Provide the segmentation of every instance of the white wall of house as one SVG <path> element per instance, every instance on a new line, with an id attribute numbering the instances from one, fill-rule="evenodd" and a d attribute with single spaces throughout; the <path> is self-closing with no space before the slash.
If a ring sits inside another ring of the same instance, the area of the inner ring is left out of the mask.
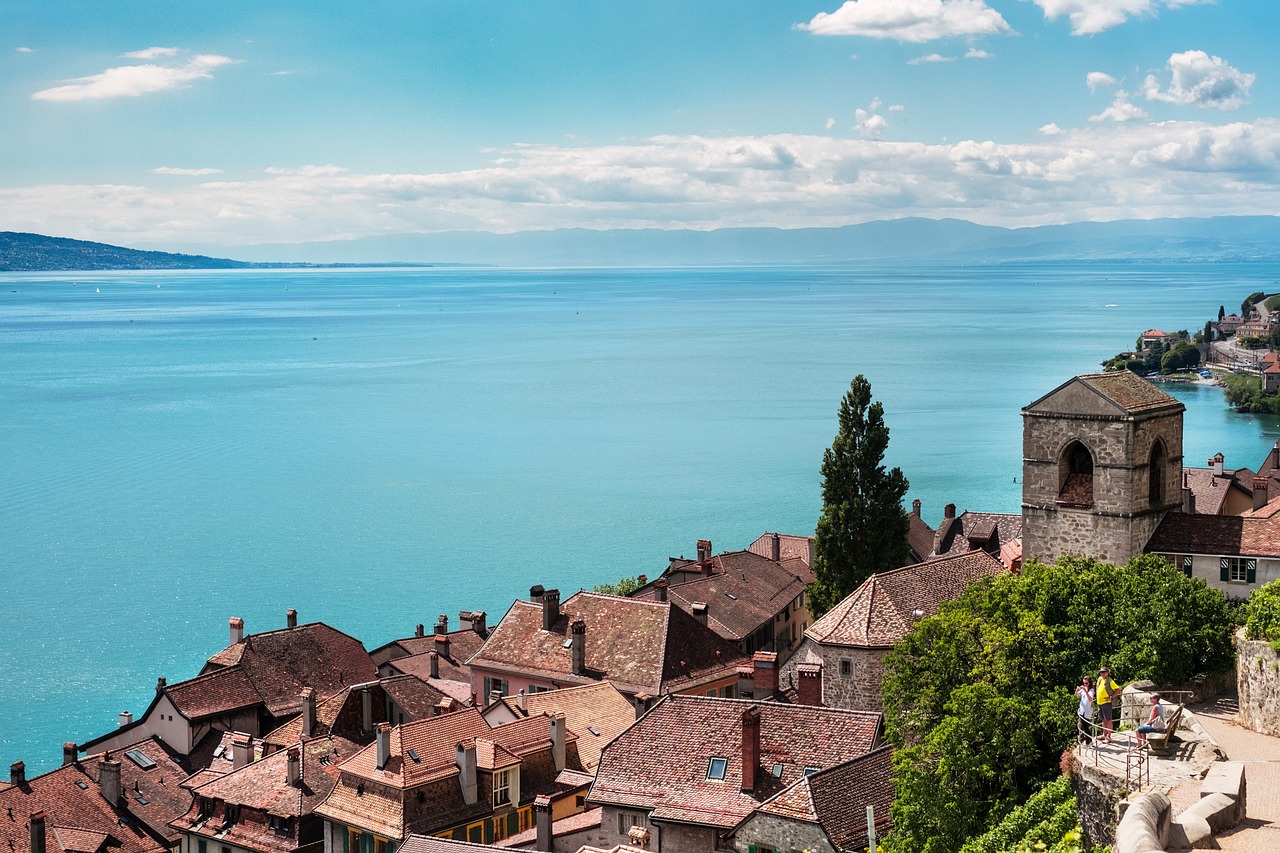
<path id="1" fill-rule="evenodd" d="M 1256 560 L 1255 582 L 1222 580 L 1221 557 L 1210 555 L 1194 555 L 1192 559 L 1192 573 L 1194 577 L 1204 580 L 1209 587 L 1220 590 L 1229 597 L 1239 599 L 1247 598 L 1252 591 L 1262 585 L 1280 577 L 1280 559 L 1264 557 L 1250 558 Z"/>
<path id="2" fill-rule="evenodd" d="M 183 755 L 189 754 L 192 748 L 192 726 L 176 709 L 167 696 L 161 696 L 149 714 L 140 721 L 138 725 L 120 732 L 92 745 L 94 751 L 116 750 L 153 736 L 157 737 L 177 752 Z"/>

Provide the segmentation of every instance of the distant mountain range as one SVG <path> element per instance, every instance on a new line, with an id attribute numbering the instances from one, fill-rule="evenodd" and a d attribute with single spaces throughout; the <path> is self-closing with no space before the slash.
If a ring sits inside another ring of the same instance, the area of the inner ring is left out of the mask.
<path id="1" fill-rule="evenodd" d="M 1280 260 L 1280 216 L 1255 216 L 1089 222 L 1015 229 L 979 225 L 962 220 L 900 219 L 829 228 L 729 228 L 710 231 L 641 229 L 603 231 L 576 229 L 498 234 L 479 231 L 389 235 L 345 241 L 239 246 L 233 251 L 243 259 L 231 260 L 203 253 L 227 251 L 209 246 L 171 246 L 201 254 L 180 254 L 139 250 L 41 235 L 0 232 L 0 270 L 215 269 L 258 267 L 376 264 L 483 264 L 544 266 L 569 265 L 686 265 L 919 261 L 965 263 L 1078 260 L 1199 261 Z"/>

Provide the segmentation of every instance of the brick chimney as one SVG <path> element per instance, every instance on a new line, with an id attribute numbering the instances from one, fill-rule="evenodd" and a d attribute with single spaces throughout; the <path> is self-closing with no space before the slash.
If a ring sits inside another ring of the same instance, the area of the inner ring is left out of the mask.
<path id="1" fill-rule="evenodd" d="M 99 777 L 98 783 L 101 794 L 114 808 L 122 806 L 121 769 L 121 762 L 112 758 L 109 752 L 104 752 L 102 757 L 98 764 Z"/>
<path id="2" fill-rule="evenodd" d="M 920 499 L 915 499 L 912 503 L 912 509 L 911 513 L 914 517 L 919 518 L 921 517 L 922 504 Z"/>
<path id="3" fill-rule="evenodd" d="M 655 599 L 660 602 L 664 602 L 668 600 L 668 590 L 669 584 L 665 577 L 654 580 L 653 587 L 655 594 Z"/>
<path id="4" fill-rule="evenodd" d="M 776 665 L 777 659 L 776 653 L 763 651 L 756 651 L 753 656 L 753 677 L 755 698 L 770 698 L 778 688 L 778 681 Z"/>
<path id="5" fill-rule="evenodd" d="M 705 626 L 708 618 L 707 611 L 707 604 L 704 602 L 693 602 L 692 607 L 692 615 L 698 622 Z"/>
<path id="6" fill-rule="evenodd" d="M 391 746 L 390 742 L 391 726 L 387 723 L 382 723 L 377 726 L 376 741 L 376 750 L 377 762 L 376 769 L 380 771 L 384 770 L 390 758 L 390 750 Z"/>
<path id="7" fill-rule="evenodd" d="M 530 590 L 530 601 L 534 603 L 541 603 L 545 594 L 545 588 L 539 584 L 531 587 Z"/>
<path id="8" fill-rule="evenodd" d="M 798 703 L 802 705 L 819 707 L 823 705 L 822 692 L 822 665 L 818 663 L 802 663 L 797 666 L 798 679 L 797 683 Z"/>
<path id="9" fill-rule="evenodd" d="M 437 620 L 437 627 L 436 632 L 447 634 L 448 632 L 448 618 L 447 614 L 439 614 Z M 443 630 L 439 629 L 443 628 Z"/>
<path id="10" fill-rule="evenodd" d="M 633 702 L 636 718 L 639 719 L 652 706 L 653 698 L 650 694 L 644 693 L 640 693 L 635 695 Z"/>
<path id="11" fill-rule="evenodd" d="M 252 760 L 252 741 L 249 735 L 237 733 L 232 737 L 232 758 L 233 770 L 238 770 L 248 765 Z"/>
<path id="12" fill-rule="evenodd" d="M 760 761 L 760 736 L 761 712 L 757 706 L 753 705 L 742 713 L 741 791 L 745 793 L 753 793 L 756 786 L 756 778 Z"/>
<path id="13" fill-rule="evenodd" d="M 465 805 L 475 805 L 478 799 L 477 751 L 474 738 L 470 740 L 456 743 L 456 760 L 459 771 L 459 781 Z"/>
<path id="14" fill-rule="evenodd" d="M 30 842 L 30 853 L 46 853 L 46 814 L 42 809 L 30 814 L 29 822 Z"/>
<path id="15" fill-rule="evenodd" d="M 297 787 L 300 781 L 301 763 L 300 749 L 296 746 L 288 747 L 286 760 L 287 770 L 286 780 L 288 785 L 292 787 Z"/>
<path id="16" fill-rule="evenodd" d="M 643 850 L 648 850 L 651 843 L 651 831 L 648 827 L 639 825 L 633 825 L 628 831 L 628 837 L 627 844 L 632 847 Z"/>
<path id="17" fill-rule="evenodd" d="M 552 816 L 552 807 L 550 795 L 536 795 L 533 807 L 535 815 L 536 835 L 535 850 L 544 853 L 550 853 L 553 849 Z"/>
<path id="18" fill-rule="evenodd" d="M 429 671 L 429 677 L 438 679 L 440 677 L 439 672 L 439 659 L 440 655 L 437 651 L 433 650 L 428 653 Z"/>
<path id="19" fill-rule="evenodd" d="M 550 724 L 553 763 L 556 771 L 564 770 L 566 763 L 566 720 L 564 714 L 557 714 L 551 717 Z"/>
<path id="20" fill-rule="evenodd" d="M 307 687 L 300 691 L 301 709 L 301 731 L 302 737 L 312 737 L 316 722 L 316 695 L 313 688 Z"/>
<path id="21" fill-rule="evenodd" d="M 956 507 L 954 503 L 947 503 L 944 508 L 944 519 L 948 520 L 956 518 Z"/>
<path id="22" fill-rule="evenodd" d="M 11 764 L 10 773 L 10 780 L 12 786 L 19 787 L 25 785 L 26 781 L 25 776 L 25 763 L 22 761 L 18 761 Z"/>
<path id="23" fill-rule="evenodd" d="M 158 677 L 155 690 L 157 695 L 162 694 L 165 690 L 167 686 L 167 679 L 163 676 Z"/>
<path id="24" fill-rule="evenodd" d="M 1254 477 L 1252 482 L 1253 494 L 1253 501 L 1252 508 L 1255 510 L 1260 509 L 1268 503 L 1269 478 L 1263 477 Z"/>
<path id="25" fill-rule="evenodd" d="M 286 610 L 286 627 L 290 629 L 296 628 L 298 623 L 297 612 L 293 607 Z"/>
<path id="26" fill-rule="evenodd" d="M 464 630 L 469 629 L 483 636 L 487 636 L 487 615 L 485 611 L 479 610 L 480 611 L 463 612 L 460 616 L 460 620 L 465 620 L 469 614 L 469 625 L 464 622 L 461 626 Z"/>
<path id="27" fill-rule="evenodd" d="M 704 575 L 711 575 L 712 544 L 710 540 L 699 539 L 696 544 L 697 554 L 697 565 Z"/>
<path id="28" fill-rule="evenodd" d="M 542 600 L 543 612 L 543 630 L 549 631 L 553 630 L 560 616 L 560 594 L 558 589 L 545 590 Z"/>
<path id="29" fill-rule="evenodd" d="M 425 627 L 423 623 L 418 623 L 415 628 L 415 632 L 414 636 L 417 638 L 423 638 L 425 635 Z"/>
<path id="30" fill-rule="evenodd" d="M 775 562 L 781 562 L 781 536 L 777 533 L 772 533 L 770 541 L 770 559 Z"/>
<path id="31" fill-rule="evenodd" d="M 229 619 L 230 639 L 230 645 L 234 645 L 242 641 L 244 633 L 244 622 L 242 618 L 238 617 L 232 617 Z"/>
<path id="32" fill-rule="evenodd" d="M 76 764 L 78 760 L 78 748 L 76 743 L 72 742 L 65 742 L 63 745 L 63 765 L 69 765 Z"/>
<path id="33" fill-rule="evenodd" d="M 571 624 L 572 673 L 580 677 L 586 673 L 585 661 L 585 640 L 586 626 L 584 620 L 578 619 Z"/>
<path id="34" fill-rule="evenodd" d="M 450 648 L 451 642 L 447 632 L 443 630 L 448 626 L 437 624 L 435 627 L 436 631 L 434 638 L 434 648 L 437 653 L 447 659 L 450 657 Z"/>
<path id="35" fill-rule="evenodd" d="M 1280 468 L 1280 440 L 1278 440 L 1270 451 L 1269 458 L 1269 463 L 1271 468 L 1274 469 Z"/>
<path id="36" fill-rule="evenodd" d="M 367 736 L 374 733 L 373 708 L 372 694 L 369 687 L 364 687 L 361 692 L 362 706 L 362 733 Z"/>

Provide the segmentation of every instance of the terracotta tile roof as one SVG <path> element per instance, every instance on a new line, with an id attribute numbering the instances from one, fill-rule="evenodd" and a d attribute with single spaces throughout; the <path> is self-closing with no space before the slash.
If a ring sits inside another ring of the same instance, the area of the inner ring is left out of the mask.
<path id="1" fill-rule="evenodd" d="M 480 651 L 467 663 L 474 668 L 519 673 L 559 683 L 583 683 L 606 678 L 624 692 L 658 695 L 731 674 L 746 658 L 731 644 L 668 602 L 647 601 L 580 591 L 561 603 L 561 614 L 550 632 L 542 630 L 542 605 L 518 600 L 497 625 Z M 573 676 L 571 649 L 565 646 L 570 622 L 580 619 L 585 623 L 585 676 Z"/>
<path id="2" fill-rule="evenodd" d="M 438 660 L 439 678 L 431 678 L 430 652 L 393 659 L 385 665 L 394 672 L 413 676 L 461 703 L 465 703 L 471 700 L 470 667 L 458 662 L 466 659 L 453 656 L 453 660 L 446 660 L 442 655 Z"/>
<path id="3" fill-rule="evenodd" d="M 1145 338 L 1163 338 L 1176 337 L 1161 330 L 1151 329 L 1151 330 L 1144 331 L 1140 337 Z"/>
<path id="4" fill-rule="evenodd" d="M 1252 483 L 1255 473 L 1246 467 L 1232 471 L 1224 470 L 1222 477 L 1215 476 L 1212 468 L 1199 468 L 1183 467 L 1183 487 L 1191 489 L 1194 497 L 1196 514 L 1220 514 L 1228 494 L 1233 488 L 1246 497 L 1252 498 Z"/>
<path id="5" fill-rule="evenodd" d="M 807 565 L 809 560 L 811 537 L 785 534 L 777 534 L 767 531 L 751 543 L 747 550 L 769 559 L 772 559 L 772 537 L 776 534 L 779 538 L 780 561 L 784 562 L 793 559 L 802 559 Z"/>
<path id="6" fill-rule="evenodd" d="M 921 517 L 909 512 L 908 544 L 914 558 L 921 562 L 931 554 L 933 547 L 935 532 Z"/>
<path id="7" fill-rule="evenodd" d="M 1022 537 L 1022 518 L 1020 514 L 985 513 L 966 511 L 953 518 L 944 518 L 935 535 L 930 559 L 983 549 L 988 544 L 992 553 L 998 553 L 1005 543 Z"/>
<path id="8" fill-rule="evenodd" d="M 238 666 L 232 666 L 165 687 L 165 694 L 179 712 L 189 720 L 195 721 L 262 704 L 264 700 L 245 671 Z"/>
<path id="9" fill-rule="evenodd" d="M 873 806 L 878 837 L 892 827 L 890 813 L 894 792 L 891 774 L 892 748 L 884 746 L 865 755 L 818 772 L 802 779 L 759 807 L 758 812 L 816 823 L 825 831 L 835 850 L 860 850 L 868 844 L 866 806 Z"/>
<path id="10" fill-rule="evenodd" d="M 636 714 L 633 705 L 608 681 L 528 695 L 525 700 L 526 711 L 530 714 L 564 714 L 568 731 L 576 734 L 579 757 L 584 768 L 593 771 L 598 764 L 602 747 L 635 722 Z"/>
<path id="11" fill-rule="evenodd" d="M 211 658 L 205 669 L 210 670 L 233 659 L 262 697 L 268 711 L 277 717 L 296 712 L 300 708 L 299 693 L 303 687 L 312 687 L 320 697 L 326 697 L 349 685 L 377 680 L 376 668 L 360 641 L 323 623 L 317 622 L 279 630 L 250 635 Z"/>
<path id="12" fill-rule="evenodd" d="M 0 788 L 0 848 L 13 853 L 30 853 L 29 817 L 36 812 L 45 811 L 46 849 L 52 853 L 96 853 L 105 844 L 112 853 L 162 853 L 180 837 L 167 824 L 189 809 L 191 794 L 180 785 L 187 775 L 170 752 L 155 739 L 147 739 L 110 754 L 120 763 L 121 808 L 112 808 L 98 788 L 100 755 L 89 755 L 42 775 L 27 779 L 24 785 Z M 146 769 L 127 755 L 135 751 L 151 763 Z"/>
<path id="13" fill-rule="evenodd" d="M 551 829 L 553 839 L 597 829 L 602 825 L 603 809 L 593 808 L 586 811 L 553 821 Z M 535 824 L 528 829 L 497 842 L 492 846 L 500 848 L 530 848 L 536 842 L 537 828 Z"/>
<path id="14" fill-rule="evenodd" d="M 436 706 L 444 696 L 441 691 L 410 674 L 379 679 L 367 687 L 372 692 L 373 724 L 385 722 L 387 697 L 391 698 L 406 715 L 406 722 L 435 715 Z M 363 744 L 372 742 L 372 732 L 364 733 L 363 700 L 362 690 L 347 688 L 318 703 L 311 737 L 320 737 L 332 734 Z M 300 714 L 263 737 L 266 742 L 282 747 L 300 742 L 302 734 L 302 722 Z"/>
<path id="15" fill-rule="evenodd" d="M 869 752 L 875 746 L 880 730 L 880 714 L 818 707 L 693 696 L 667 695 L 631 728 L 606 747 L 588 799 L 592 802 L 652 810 L 655 819 L 725 827 L 735 826 L 759 804 L 803 777 L 806 768 L 824 769 Z M 753 707 L 760 713 L 760 748 L 754 795 L 741 792 L 743 714 Z M 724 780 L 707 779 L 712 758 L 725 759 Z M 772 771 L 779 764 L 777 777 Z"/>
<path id="16" fill-rule="evenodd" d="M 1146 546 L 1146 551 L 1170 554 L 1192 554 L 1226 556 L 1280 557 L 1280 498 L 1259 509 L 1248 512 L 1241 516 L 1187 515 L 1180 512 L 1168 512 Z"/>
<path id="17" fill-rule="evenodd" d="M 1143 378 L 1126 370 L 1116 372 L 1076 376 L 1022 409 L 1024 413 L 1052 411 L 1051 400 L 1070 386 L 1082 386 L 1105 400 L 1122 415 L 1132 415 L 1164 409 L 1179 410 L 1185 408 L 1178 401 Z"/>
<path id="18" fill-rule="evenodd" d="M 873 575 L 804 632 L 818 643 L 864 647 L 889 647 L 907 634 L 918 619 L 937 613 L 942 602 L 958 597 L 969 583 L 975 579 L 994 576 L 1007 570 L 998 560 L 983 551 L 973 551 Z"/>
<path id="19" fill-rule="evenodd" d="M 467 739 L 490 736 L 491 731 L 477 709 L 468 708 L 463 710 L 393 727 L 391 731 L 390 759 L 383 771 L 377 770 L 376 744 L 368 744 L 342 765 L 343 773 L 374 780 L 385 786 L 404 788 L 456 774 L 456 744 Z M 419 761 L 413 761 L 407 754 L 411 748 L 419 755 Z"/>

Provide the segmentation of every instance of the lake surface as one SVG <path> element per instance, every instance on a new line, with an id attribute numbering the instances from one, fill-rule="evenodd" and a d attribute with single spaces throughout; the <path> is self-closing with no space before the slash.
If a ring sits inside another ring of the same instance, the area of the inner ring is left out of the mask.
<path id="1" fill-rule="evenodd" d="M 1195 329 L 1254 290 L 1280 290 L 1278 264 L 1052 264 L 982 266 L 779 267 L 616 270 L 450 269 L 0 274 L 0 765 L 20 759 L 37 771 L 56 765 L 63 740 L 83 741 L 111 729 L 120 710 L 143 712 L 158 676 L 185 679 L 228 641 L 227 617 L 242 616 L 250 633 L 284 626 L 284 609 L 296 607 L 302 621 L 325 620 L 374 647 L 460 609 L 485 609 L 493 624 L 534 582 L 570 591 L 627 575 L 659 573 L 670 555 L 692 554 L 696 538 L 711 538 L 717 551 L 742 548 L 765 530 L 810 533 L 820 507 L 820 459 L 835 432 L 837 404 L 855 373 L 868 375 L 892 431 L 888 463 L 902 467 L 931 525 L 950 501 L 966 509 L 1017 512 L 1020 505 L 1021 407 L 1123 348 L 1146 328 Z M 1228 412 L 1217 388 L 1186 388 L 1186 461 L 1194 466 L 1221 450 L 1229 467 L 1257 464 L 1280 433 L 1280 421 Z"/>

